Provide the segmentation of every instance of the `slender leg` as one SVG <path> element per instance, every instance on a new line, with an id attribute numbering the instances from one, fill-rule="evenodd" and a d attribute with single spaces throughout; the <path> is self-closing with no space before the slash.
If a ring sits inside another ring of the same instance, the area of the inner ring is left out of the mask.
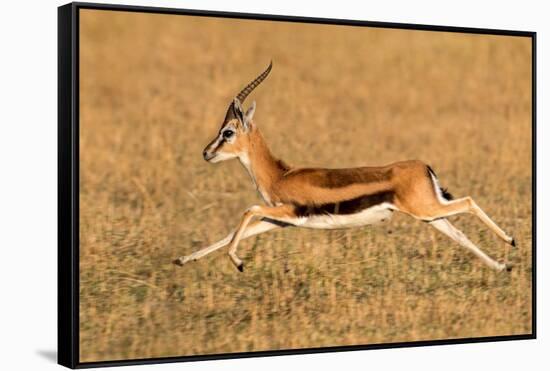
<path id="1" fill-rule="evenodd" d="M 459 230 L 454 227 L 447 219 L 441 218 L 428 223 L 449 237 L 457 242 L 462 246 L 469 250 L 477 256 L 486 264 L 497 271 L 501 271 L 505 269 L 510 269 L 510 267 L 505 264 L 499 263 L 491 258 L 487 255 L 473 243 Z"/>
<path id="2" fill-rule="evenodd" d="M 232 261 L 239 271 L 243 272 L 243 262 L 236 254 L 236 250 L 239 242 L 242 238 L 248 224 L 253 217 L 257 216 L 283 222 L 296 216 L 291 205 L 282 205 L 274 207 L 260 206 L 254 206 L 248 209 L 244 214 L 232 238 L 228 253 Z"/>
<path id="3" fill-rule="evenodd" d="M 515 247 L 516 246 L 515 239 L 511 236 L 507 235 L 474 201 L 470 197 L 471 207 L 471 211 L 493 231 L 499 237 L 506 242 L 510 244 Z"/>
<path id="4" fill-rule="evenodd" d="M 475 215 L 500 238 L 515 247 L 515 242 L 514 238 L 508 235 L 484 212 L 471 197 L 465 197 L 459 199 L 450 201 L 444 204 L 438 203 L 430 212 L 427 219 L 436 219 L 443 218 L 462 213 L 470 213 Z"/>
<path id="5" fill-rule="evenodd" d="M 227 236 L 223 239 L 190 255 L 180 257 L 174 260 L 173 263 L 181 266 L 190 261 L 194 261 L 199 259 L 229 244 L 233 237 L 234 233 L 232 232 Z M 263 220 L 258 220 L 249 225 L 244 232 L 241 238 L 247 238 L 256 235 L 284 226 L 284 224 L 273 221 Z"/>

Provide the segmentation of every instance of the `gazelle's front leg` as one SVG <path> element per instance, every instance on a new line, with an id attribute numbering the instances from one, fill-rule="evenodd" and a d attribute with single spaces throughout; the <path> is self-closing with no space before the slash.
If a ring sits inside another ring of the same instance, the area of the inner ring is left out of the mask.
<path id="1" fill-rule="evenodd" d="M 179 257 L 173 261 L 174 264 L 182 266 L 188 262 L 197 260 L 229 244 L 235 233 L 233 232 L 223 239 L 190 255 Z M 279 223 L 275 221 L 259 220 L 248 225 L 241 238 L 247 238 L 256 235 L 281 227 L 286 226 L 282 223 Z"/>
<path id="2" fill-rule="evenodd" d="M 294 208 L 289 205 L 282 205 L 274 207 L 262 206 L 254 206 L 250 208 L 244 213 L 240 222 L 232 238 L 228 253 L 232 261 L 239 271 L 243 272 L 243 262 L 236 254 L 236 250 L 239 242 L 248 224 L 253 217 L 257 216 L 284 222 L 295 217 Z"/>

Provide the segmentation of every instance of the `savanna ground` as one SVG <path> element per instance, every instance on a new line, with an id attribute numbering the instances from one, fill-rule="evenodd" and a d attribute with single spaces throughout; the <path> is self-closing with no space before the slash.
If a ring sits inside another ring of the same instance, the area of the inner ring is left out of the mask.
<path id="1" fill-rule="evenodd" d="M 80 358 L 84 361 L 155 357 L 518 334 L 531 333 L 532 220 L 531 167 L 531 45 L 528 38 L 334 26 L 327 26 L 84 10 L 81 15 L 80 248 Z M 224 250 L 180 268 L 170 263 L 177 256 L 189 254 L 225 236 L 237 223 L 241 212 L 260 201 L 245 171 L 236 161 L 213 165 L 202 160 L 201 151 L 217 132 L 231 98 L 273 59 L 273 72 L 246 102 L 257 101 L 256 120 L 274 153 L 294 165 L 336 167 L 384 164 L 404 159 L 421 158 L 435 169 L 443 185 L 457 196 L 470 195 L 504 229 L 516 237 L 517 250 L 500 241 L 472 215 L 456 216 L 451 220 L 492 257 L 516 264 L 511 273 L 495 273 L 458 245 L 424 223 L 397 214 L 389 225 L 352 230 L 320 231 L 289 229 L 275 231 L 241 242 L 239 252 L 245 263 L 244 274 L 235 269 Z"/>

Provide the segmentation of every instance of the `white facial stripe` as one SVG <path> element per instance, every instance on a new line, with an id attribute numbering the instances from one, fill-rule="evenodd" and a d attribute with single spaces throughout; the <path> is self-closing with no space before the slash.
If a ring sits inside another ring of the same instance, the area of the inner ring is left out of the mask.
<path id="1" fill-rule="evenodd" d="M 216 153 L 220 149 L 224 142 L 233 143 L 235 140 L 235 135 L 234 135 L 230 138 L 224 138 L 223 136 L 223 132 L 227 130 L 231 130 L 235 132 L 236 132 L 234 125 L 230 123 L 230 124 L 225 125 L 220 131 L 216 140 L 212 143 L 210 145 L 207 149 L 208 152 Z"/>
<path id="2" fill-rule="evenodd" d="M 210 152 L 217 150 L 221 143 L 222 138 L 220 137 L 222 136 L 218 136 L 218 138 L 209 146 L 207 150 Z"/>

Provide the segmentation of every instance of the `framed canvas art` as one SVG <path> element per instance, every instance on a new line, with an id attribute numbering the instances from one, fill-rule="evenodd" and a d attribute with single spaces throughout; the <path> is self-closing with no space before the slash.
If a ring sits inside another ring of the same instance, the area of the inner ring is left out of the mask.
<path id="1" fill-rule="evenodd" d="M 452 27 L 82 3 L 72 3 L 59 8 L 59 101 L 58 362 L 71 368 L 493 341 L 536 338 L 535 289 L 535 216 L 536 36 L 535 32 Z"/>

